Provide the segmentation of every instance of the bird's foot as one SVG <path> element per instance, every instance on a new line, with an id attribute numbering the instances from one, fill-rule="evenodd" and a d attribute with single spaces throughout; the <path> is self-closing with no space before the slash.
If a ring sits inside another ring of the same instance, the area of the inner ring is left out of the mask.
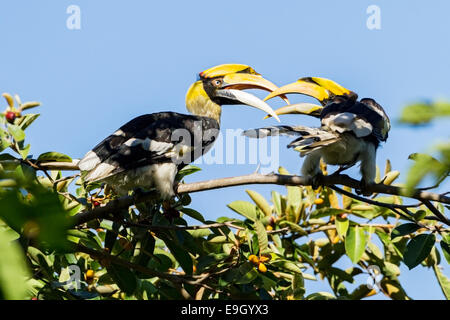
<path id="1" fill-rule="evenodd" d="M 314 190 L 318 189 L 321 185 L 322 187 L 324 183 L 324 175 L 322 173 L 318 173 L 312 177 L 311 180 L 311 186 L 313 189 Z"/>
<path id="2" fill-rule="evenodd" d="M 372 193 L 371 191 L 368 191 L 368 187 L 374 183 L 370 182 L 369 182 L 362 178 L 359 184 L 360 185 L 358 189 L 355 189 L 355 192 L 360 195 L 367 197 L 373 194 Z"/>

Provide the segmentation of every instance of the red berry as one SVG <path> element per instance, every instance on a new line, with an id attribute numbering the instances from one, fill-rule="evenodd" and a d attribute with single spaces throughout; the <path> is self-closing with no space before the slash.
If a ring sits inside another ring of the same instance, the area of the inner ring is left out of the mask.
<path id="1" fill-rule="evenodd" d="M 7 111 L 9 112 L 6 112 L 5 116 L 6 120 L 10 123 L 13 123 L 16 118 L 16 113 L 12 111 Z"/>
<path id="2" fill-rule="evenodd" d="M 100 203 L 98 201 L 94 201 L 93 204 L 94 207 L 96 207 L 100 206 Z"/>

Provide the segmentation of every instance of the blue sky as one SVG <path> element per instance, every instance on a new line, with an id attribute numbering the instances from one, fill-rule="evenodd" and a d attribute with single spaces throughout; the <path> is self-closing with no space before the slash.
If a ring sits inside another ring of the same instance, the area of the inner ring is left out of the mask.
<path id="1" fill-rule="evenodd" d="M 378 164 L 383 167 L 386 158 L 390 158 L 395 169 L 405 173 L 409 165 L 409 153 L 424 151 L 432 144 L 449 136 L 448 121 L 441 120 L 432 125 L 415 129 L 399 125 L 396 121 L 404 104 L 427 99 L 450 99 L 448 54 L 450 50 L 448 38 L 450 3 L 444 0 L 432 2 L 398 0 L 394 1 L 228 1 L 113 1 L 109 0 L 33 1 L 16 0 L 0 3 L 0 33 L 2 44 L 0 52 L 0 92 L 19 93 L 23 101 L 35 100 L 42 101 L 41 118 L 27 130 L 34 155 L 53 150 L 66 153 L 75 158 L 81 157 L 95 144 L 133 117 L 147 113 L 171 110 L 186 113 L 184 102 L 185 92 L 199 72 L 216 64 L 229 63 L 247 63 L 276 84 L 285 84 L 304 76 L 321 76 L 333 79 L 364 97 L 373 97 L 385 108 L 393 123 L 389 141 L 378 151 Z M 238 199 L 246 199 L 245 189 L 253 189 L 268 197 L 271 190 L 285 191 L 281 186 L 247 186 L 193 194 L 192 206 L 211 219 L 224 215 L 233 216 L 226 204 Z M 419 267 L 411 271 L 403 267 L 401 277 L 408 293 L 414 298 L 444 298 L 431 271 Z M 263 114 L 257 110 L 241 106 L 224 106 L 222 128 L 250 128 L 273 124 L 274 120 L 262 120 Z M 255 165 L 202 165 L 203 170 L 187 180 L 193 181 L 245 174 L 255 171 Z M 373 3 L 381 8 L 381 30 L 368 30 L 366 26 L 366 9 Z M 70 30 L 66 27 L 67 7 L 74 4 L 81 8 L 81 30 Z M 301 163 L 296 153 L 285 151 L 282 143 L 280 163 L 294 173 L 298 173 Z M 284 116 L 282 122 L 314 125 L 314 121 L 298 116 Z M 308 290 L 330 291 L 326 284 L 308 282 Z M 272 100 L 273 107 L 281 106 L 283 102 Z M 291 100 L 302 101 L 298 95 Z M 447 265 L 444 272 L 450 275 Z"/>

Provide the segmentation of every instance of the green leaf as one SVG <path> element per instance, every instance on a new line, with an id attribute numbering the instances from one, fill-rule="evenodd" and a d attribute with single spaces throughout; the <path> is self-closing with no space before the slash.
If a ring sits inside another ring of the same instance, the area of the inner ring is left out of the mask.
<path id="1" fill-rule="evenodd" d="M 57 152 L 46 152 L 42 154 L 37 158 L 37 161 L 42 162 L 53 162 L 51 161 L 60 162 L 72 162 L 72 158 L 64 154 Z"/>
<path id="2" fill-rule="evenodd" d="M 9 236 L 6 232 L 2 231 L 0 233 L 0 250 L 1 254 L 0 265 L 0 299 L 15 300 L 23 299 L 27 298 L 27 294 L 28 286 L 26 280 L 30 276 L 26 262 L 26 258 L 21 249 L 18 243 L 9 241 Z"/>
<path id="3" fill-rule="evenodd" d="M 336 229 L 338 233 L 339 236 L 343 239 L 345 236 L 348 230 L 349 226 L 349 219 L 347 218 L 342 218 L 338 216 L 337 215 L 335 222 Z"/>
<path id="4" fill-rule="evenodd" d="M 345 250 L 352 262 L 356 264 L 361 258 L 365 250 L 367 239 L 364 229 L 358 226 L 349 228 L 345 240 Z"/>
<path id="5" fill-rule="evenodd" d="M 349 298 L 352 300 L 360 300 L 366 297 L 367 295 L 371 290 L 366 284 L 358 286 L 350 295 L 349 293 Z"/>
<path id="6" fill-rule="evenodd" d="M 272 202 L 274 206 L 276 212 L 279 216 L 283 214 L 282 210 L 281 201 L 281 197 L 280 193 L 276 192 L 277 191 L 272 191 L 271 196 L 272 194 Z"/>
<path id="7" fill-rule="evenodd" d="M 279 225 L 281 227 L 287 226 L 293 232 L 295 232 L 303 236 L 306 236 L 307 234 L 307 233 L 302 227 L 295 223 L 288 221 L 285 220 L 280 222 Z"/>
<path id="8" fill-rule="evenodd" d="M 23 110 L 25 110 L 40 106 L 41 104 L 40 102 L 32 101 L 28 102 L 27 102 L 20 105 L 20 108 Z"/>
<path id="9" fill-rule="evenodd" d="M 132 295 L 136 289 L 138 284 L 138 280 L 135 274 L 129 269 L 116 265 L 112 265 L 106 268 L 109 274 L 123 292 L 127 293 L 128 295 Z"/>
<path id="10" fill-rule="evenodd" d="M 450 264 L 450 245 L 446 242 L 443 239 L 440 243 L 441 248 L 444 254 L 444 256 L 448 263 Z"/>
<path id="11" fill-rule="evenodd" d="M 406 194 L 410 194 L 415 187 L 428 175 L 433 175 L 435 182 L 439 181 L 446 176 L 449 172 L 449 167 L 433 157 L 427 154 L 414 153 L 416 154 L 410 154 L 409 158 L 415 161 L 408 173 L 406 184 Z"/>
<path id="12" fill-rule="evenodd" d="M 287 197 L 287 206 L 293 208 L 295 212 L 296 211 L 298 210 L 301 204 L 302 200 L 301 188 L 296 186 L 288 186 L 287 189 L 288 192 Z"/>
<path id="13" fill-rule="evenodd" d="M 239 268 L 239 272 L 241 275 L 238 280 L 235 281 L 236 284 L 247 284 L 252 282 L 258 277 L 258 273 L 251 263 L 248 262 L 243 264 Z"/>
<path id="14" fill-rule="evenodd" d="M 266 230 L 262 222 L 260 221 L 256 221 L 254 224 L 256 232 L 258 237 L 258 241 L 260 253 L 261 254 L 267 250 L 268 246 L 268 239 Z"/>
<path id="15" fill-rule="evenodd" d="M 335 300 L 336 298 L 335 296 L 330 293 L 326 292 L 319 292 L 311 294 L 306 297 L 306 300 Z"/>
<path id="16" fill-rule="evenodd" d="M 27 114 L 23 116 L 19 119 L 18 125 L 22 130 L 24 130 L 36 120 L 40 115 L 38 114 Z"/>
<path id="17" fill-rule="evenodd" d="M 192 259 L 188 252 L 183 247 L 179 245 L 175 242 L 165 237 L 164 236 L 164 241 L 167 246 L 172 254 L 186 274 L 191 275 L 193 271 L 193 264 Z"/>
<path id="18" fill-rule="evenodd" d="M 11 124 L 8 124 L 8 130 L 11 135 L 14 139 L 16 142 L 23 141 L 25 138 L 25 133 L 19 126 Z"/>
<path id="19" fill-rule="evenodd" d="M 300 267 L 303 265 L 299 263 L 295 263 L 291 261 L 283 259 L 277 259 L 279 260 L 275 260 L 270 263 L 272 266 L 287 270 L 288 271 L 295 273 L 297 273 L 303 275 L 302 271 Z"/>
<path id="20" fill-rule="evenodd" d="M 404 263 L 409 267 L 407 268 L 412 269 L 421 263 L 430 253 L 435 243 L 435 234 L 420 234 L 409 241 L 406 247 L 406 250 L 404 254 Z"/>
<path id="21" fill-rule="evenodd" d="M 193 165 L 187 165 L 177 173 L 176 180 L 178 181 L 182 180 L 185 176 L 190 175 L 196 172 L 201 171 L 201 168 L 198 167 Z"/>
<path id="22" fill-rule="evenodd" d="M 414 223 L 406 223 L 399 226 L 392 230 L 391 237 L 391 239 L 395 239 L 394 238 L 403 236 L 414 232 L 421 228 L 420 227 L 418 224 Z"/>
<path id="23" fill-rule="evenodd" d="M 268 202 L 266 200 L 262 195 L 255 191 L 250 190 L 246 190 L 247 193 L 250 197 L 266 216 L 271 216 L 272 212 L 272 209 Z"/>
<path id="24" fill-rule="evenodd" d="M 20 146 L 18 147 L 19 151 L 20 156 L 21 154 L 22 159 L 26 159 L 28 155 L 31 145 L 29 144 L 27 145 L 23 147 L 24 146 Z"/>
<path id="25" fill-rule="evenodd" d="M 294 273 L 294 276 L 292 282 L 292 287 L 293 295 L 295 299 L 302 299 L 305 293 L 304 283 L 304 279 L 302 275 L 298 273 Z"/>
<path id="26" fill-rule="evenodd" d="M 437 279 L 441 288 L 441 289 L 447 300 L 450 300 L 450 279 L 445 276 L 438 265 L 434 265 L 433 268 Z"/>
<path id="27" fill-rule="evenodd" d="M 195 219 L 204 223 L 205 223 L 205 220 L 202 214 L 195 210 L 190 208 L 184 208 L 180 209 L 181 212 Z"/>
<path id="28" fill-rule="evenodd" d="M 236 212 L 253 221 L 256 221 L 257 219 L 256 206 L 251 203 L 246 201 L 242 201 L 238 200 L 231 203 L 227 205 L 229 208 Z"/>
<path id="29" fill-rule="evenodd" d="M 70 222 L 67 217 L 56 194 L 44 188 L 34 186 L 28 188 L 33 197 L 33 201 L 24 201 L 23 196 L 20 190 L 11 190 L 3 194 L 0 198 L 0 218 L 8 224 L 14 230 L 22 233 L 25 237 L 39 241 L 40 243 L 53 249 L 66 250 L 68 243 L 66 240 L 66 230 Z"/>
<path id="30" fill-rule="evenodd" d="M 7 148 L 11 145 L 11 140 L 10 142 L 9 134 L 2 128 L 0 128 L 0 151 L 2 151 Z"/>
<path id="31" fill-rule="evenodd" d="M 405 123 L 414 124 L 414 125 L 427 123 L 431 121 L 435 117 L 436 113 L 435 109 L 432 104 L 428 103 L 417 103 L 406 106 L 408 107 L 403 108 L 399 121 Z"/>
<path id="32" fill-rule="evenodd" d="M 310 218 L 320 218 L 328 216 L 334 216 L 339 214 L 343 212 L 343 211 L 344 210 L 332 208 L 326 207 L 325 208 L 321 208 L 313 211 L 310 215 Z"/>
<path id="33" fill-rule="evenodd" d="M 136 263 L 142 266 L 147 266 L 147 265 L 150 260 L 152 254 L 153 256 L 153 254 L 155 247 L 155 240 L 153 236 L 149 233 L 147 231 L 142 237 L 139 242 L 140 242 L 140 245 L 139 254 L 136 259 Z M 146 277 L 140 274 L 139 273 L 140 278 L 144 278 Z"/>

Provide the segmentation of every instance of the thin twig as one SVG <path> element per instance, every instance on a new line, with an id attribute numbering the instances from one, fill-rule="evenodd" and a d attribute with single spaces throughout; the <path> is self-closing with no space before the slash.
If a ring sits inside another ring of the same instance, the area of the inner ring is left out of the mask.
<path id="1" fill-rule="evenodd" d="M 442 222 L 448 225 L 450 225 L 450 220 L 445 217 L 431 202 L 427 200 L 423 200 L 424 205 Z"/>

